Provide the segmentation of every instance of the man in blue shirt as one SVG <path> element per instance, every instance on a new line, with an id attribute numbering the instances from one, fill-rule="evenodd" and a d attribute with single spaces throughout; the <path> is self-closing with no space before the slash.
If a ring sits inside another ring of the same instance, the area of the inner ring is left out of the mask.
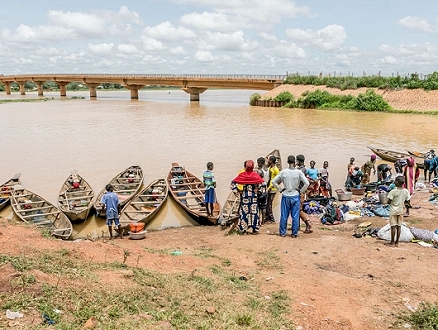
<path id="1" fill-rule="evenodd" d="M 107 219 L 106 223 L 108 228 L 111 240 L 113 237 L 112 230 L 112 226 L 113 220 L 115 225 L 119 229 L 115 229 L 119 234 L 121 239 L 123 236 L 123 232 L 119 221 L 119 217 L 121 210 L 121 206 L 119 201 L 118 196 L 113 190 L 115 190 L 111 184 L 107 184 L 105 188 L 107 192 L 102 196 L 100 203 L 103 204 L 103 208 L 106 209 L 106 219 Z"/>

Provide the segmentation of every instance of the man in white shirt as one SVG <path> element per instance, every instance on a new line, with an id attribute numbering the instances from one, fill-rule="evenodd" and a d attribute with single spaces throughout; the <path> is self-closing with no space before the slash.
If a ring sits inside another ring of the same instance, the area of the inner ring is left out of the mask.
<path id="1" fill-rule="evenodd" d="M 281 206 L 281 213 L 279 230 L 280 236 L 285 237 L 287 228 L 287 220 L 290 214 L 292 218 L 292 237 L 297 237 L 300 223 L 300 194 L 305 193 L 309 185 L 309 182 L 301 170 L 295 168 L 295 156 L 291 155 L 287 159 L 289 166 L 287 169 L 282 170 L 272 181 L 273 185 L 282 193 Z M 282 190 L 279 186 L 279 183 L 282 183 L 284 188 Z M 302 185 L 300 189 L 300 184 Z"/>

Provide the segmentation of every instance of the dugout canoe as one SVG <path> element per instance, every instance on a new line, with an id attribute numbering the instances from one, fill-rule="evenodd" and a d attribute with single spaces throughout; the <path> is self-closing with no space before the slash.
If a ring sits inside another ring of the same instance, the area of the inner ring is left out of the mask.
<path id="1" fill-rule="evenodd" d="M 418 158 L 420 158 L 424 159 L 425 155 L 425 153 L 423 153 L 416 151 L 411 151 L 407 150 L 408 154 Z"/>
<path id="2" fill-rule="evenodd" d="M 140 166 L 130 166 L 118 174 L 109 182 L 114 188 L 114 192 L 118 195 L 120 203 L 122 208 L 141 190 L 143 183 L 144 176 L 142 170 Z M 100 192 L 94 202 L 94 207 L 97 216 L 105 217 L 105 211 L 102 207 L 100 202 L 102 198 L 106 191 L 105 186 Z"/>
<path id="3" fill-rule="evenodd" d="M 13 192 L 11 198 L 11 205 L 14 212 L 22 221 L 40 227 L 47 228 L 53 236 L 66 240 L 70 238 L 73 230 L 72 224 L 66 215 L 57 207 L 45 199 L 33 192 L 19 185 L 13 186 Z"/>
<path id="4" fill-rule="evenodd" d="M 0 186 L 0 211 L 4 208 L 9 204 L 12 193 L 13 187 L 20 184 L 20 178 L 21 174 L 17 172 L 12 178 L 1 185 Z"/>
<path id="5" fill-rule="evenodd" d="M 221 214 L 220 219 L 220 224 L 223 225 L 229 224 L 233 222 L 239 218 L 240 194 L 235 192 L 231 191 L 227 197 L 226 201 L 223 205 Z M 281 171 L 282 167 L 282 162 L 280 153 L 278 149 L 275 149 L 265 157 L 266 163 L 271 155 L 274 155 L 276 158 L 276 164 Z"/>
<path id="6" fill-rule="evenodd" d="M 94 191 L 86 180 L 74 171 L 73 171 L 64 182 L 58 196 L 58 208 L 67 215 L 71 222 L 78 223 L 85 221 L 87 219 L 94 202 Z"/>
<path id="7" fill-rule="evenodd" d="M 394 162 L 398 160 L 399 159 L 405 159 L 410 157 L 413 156 L 416 162 L 416 165 L 420 168 L 424 168 L 424 164 L 423 159 L 419 159 L 421 158 L 415 156 L 408 153 L 403 153 L 389 150 L 379 149 L 380 148 L 366 147 L 369 148 L 374 153 L 382 159 L 387 161 Z"/>
<path id="8" fill-rule="evenodd" d="M 148 225 L 161 208 L 163 205 L 168 195 L 168 187 L 165 179 L 157 179 L 148 185 L 137 195 L 124 206 L 121 212 L 120 221 L 122 227 L 126 227 L 133 223 L 141 222 Z"/>
<path id="9" fill-rule="evenodd" d="M 166 180 L 168 185 L 169 192 L 177 203 L 196 221 L 200 224 L 212 224 L 217 225 L 221 208 L 217 198 L 213 208 L 213 216 L 208 217 L 204 198 L 205 189 L 202 181 L 177 163 L 172 163 L 172 165 Z"/>

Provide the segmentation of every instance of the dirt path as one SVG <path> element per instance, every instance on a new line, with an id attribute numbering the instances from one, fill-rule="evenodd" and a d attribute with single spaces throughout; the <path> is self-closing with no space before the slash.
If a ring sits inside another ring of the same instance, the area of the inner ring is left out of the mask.
<path id="1" fill-rule="evenodd" d="M 215 262 L 215 258 L 199 258 L 195 252 L 202 250 L 211 255 L 230 260 L 230 270 L 258 284 L 263 292 L 271 292 L 275 290 L 286 290 L 291 298 L 292 305 L 290 318 L 302 329 L 387 329 L 394 320 L 394 315 L 418 305 L 422 301 L 436 302 L 436 278 L 430 275 L 437 257 L 438 249 L 426 248 L 414 243 L 402 243 L 398 249 L 385 246 L 383 241 L 372 238 L 356 238 L 352 237 L 357 224 L 364 221 L 372 221 L 372 227 L 382 227 L 388 221 L 377 217 L 359 219 L 335 226 L 323 226 L 316 217 L 312 220 L 314 233 L 307 235 L 302 234 L 297 238 L 274 236 L 265 233 L 277 231 L 277 224 L 263 226 L 260 235 L 227 235 L 217 227 L 192 227 L 149 232 L 145 240 L 116 239 L 109 241 L 62 241 L 43 238 L 39 232 L 16 223 L 12 223 L 0 218 L 0 244 L 3 254 L 11 255 L 25 254 L 29 249 L 48 250 L 68 249 L 71 253 L 91 262 L 122 262 L 125 250 L 130 252 L 126 262 L 130 266 L 139 266 L 165 273 L 203 271 Z M 413 205 L 419 206 L 406 221 L 413 226 L 435 230 L 438 226 L 435 220 L 438 214 L 438 207 L 428 202 L 429 192 L 417 192 L 413 198 Z M 174 250 L 180 250 L 182 255 L 173 257 L 170 253 Z"/>
<path id="2" fill-rule="evenodd" d="M 389 103 L 392 108 L 399 110 L 412 110 L 427 111 L 438 110 L 438 90 L 428 91 L 418 89 L 414 90 L 405 89 L 401 90 L 388 90 L 374 89 L 376 93 L 380 95 Z M 286 85 L 282 85 L 262 95 L 262 99 L 274 98 L 283 91 L 288 91 L 294 95 L 295 99 L 299 98 L 306 91 L 324 90 L 336 95 L 347 95 L 349 94 L 355 96 L 366 92 L 367 88 L 360 88 L 353 90 L 346 90 L 342 91 L 337 88 L 331 88 L 323 86 L 305 85 L 294 85 L 288 84 Z"/>

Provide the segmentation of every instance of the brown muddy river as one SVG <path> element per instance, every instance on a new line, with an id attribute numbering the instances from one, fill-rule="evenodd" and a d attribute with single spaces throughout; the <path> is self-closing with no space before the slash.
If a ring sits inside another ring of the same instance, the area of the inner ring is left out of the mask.
<path id="1" fill-rule="evenodd" d="M 287 155 L 303 153 L 306 157 L 306 166 L 314 158 L 319 169 L 324 160 L 328 160 L 331 180 L 334 188 L 343 187 L 348 159 L 353 156 L 360 166 L 369 158 L 370 152 L 367 145 L 404 152 L 408 149 L 424 151 L 437 146 L 436 131 L 438 117 L 432 116 L 272 108 L 252 107 L 248 105 L 250 95 L 255 91 L 227 90 L 208 90 L 202 95 L 200 103 L 190 103 L 188 94 L 178 90 L 165 91 L 140 91 L 138 101 L 130 101 L 129 92 L 98 92 L 98 100 L 88 100 L 88 92 L 67 92 L 67 99 L 60 100 L 58 93 L 45 93 L 45 97 L 54 97 L 50 101 L 0 104 L 0 131 L 2 132 L 0 182 L 4 182 L 17 172 L 21 173 L 22 185 L 56 204 L 58 191 L 73 168 L 89 182 L 97 194 L 111 178 L 130 165 L 140 164 L 145 174 L 145 184 L 153 180 L 167 175 L 172 162 L 177 162 L 196 175 L 201 176 L 208 161 L 213 161 L 215 175 L 218 183 L 217 194 L 220 201 L 224 201 L 229 192 L 229 184 L 243 165 L 244 160 L 264 156 L 276 148 L 280 150 L 285 168 Z M 170 198 L 166 204 L 147 229 L 154 229 L 195 224 Z M 107 232 L 104 220 L 93 216 L 86 223 L 74 226 L 75 232 L 73 238 L 83 237 L 87 234 L 101 236 L 102 231 Z M 28 93 L 23 97 L 15 93 L 11 97 L 1 93 L 0 99 L 21 98 L 36 98 L 36 93 Z M 276 196 L 275 213 L 279 217 L 279 196 Z M 0 215 L 7 216 L 13 211 L 8 206 Z M 87 99 L 71 99 L 72 96 L 83 96 Z"/>

